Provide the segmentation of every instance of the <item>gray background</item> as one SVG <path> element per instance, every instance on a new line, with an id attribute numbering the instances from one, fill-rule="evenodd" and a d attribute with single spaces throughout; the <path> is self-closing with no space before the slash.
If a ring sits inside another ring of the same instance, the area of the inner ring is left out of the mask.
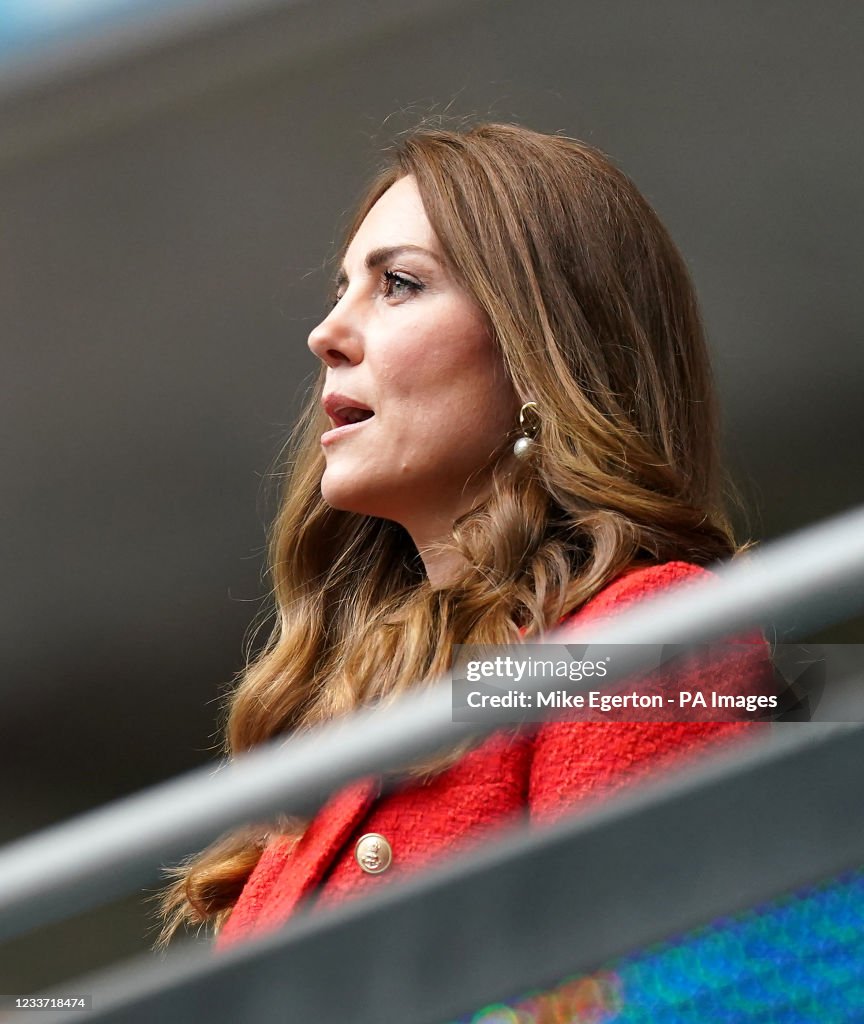
<path id="1" fill-rule="evenodd" d="M 261 576 L 266 525 L 274 506 L 273 463 L 314 367 L 304 340 L 324 308 L 328 261 L 353 203 L 388 140 L 432 111 L 510 121 L 581 137 L 613 155 L 658 209 L 689 262 L 703 301 L 725 417 L 727 454 L 745 501 L 741 532 L 759 540 L 792 530 L 863 500 L 860 395 L 864 375 L 862 261 L 861 5 L 850 2 L 572 2 L 332 2 L 198 5 L 188 18 L 147 23 L 0 73 L 0 349 L 3 506 L 0 642 L 1 839 L 9 839 L 206 761 L 217 748 L 217 699 L 243 662 L 243 638 L 267 591 Z M 139 899 L 0 949 L 0 991 L 21 991 L 89 968 L 144 945 L 145 912 Z M 831 638 L 862 639 L 860 622 Z"/>

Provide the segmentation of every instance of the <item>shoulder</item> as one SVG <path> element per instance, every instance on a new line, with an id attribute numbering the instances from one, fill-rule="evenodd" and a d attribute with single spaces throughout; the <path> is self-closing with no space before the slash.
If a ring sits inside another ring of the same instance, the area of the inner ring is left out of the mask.
<path id="1" fill-rule="evenodd" d="M 694 564 L 682 561 L 674 561 L 652 566 L 627 570 L 613 580 L 585 603 L 562 618 L 561 623 L 600 618 L 615 614 L 627 606 L 655 595 L 665 590 L 711 578 L 713 574 L 708 570 Z"/>
<path id="2" fill-rule="evenodd" d="M 581 802 L 601 796 L 681 764 L 714 746 L 755 736 L 758 726 L 738 721 L 553 721 L 542 724 L 535 735 L 528 797 L 532 816 L 543 819 L 557 816 Z M 667 590 L 712 579 L 712 572 L 690 563 L 679 561 L 626 571 L 561 621 L 571 622 L 615 616 L 629 606 Z"/>

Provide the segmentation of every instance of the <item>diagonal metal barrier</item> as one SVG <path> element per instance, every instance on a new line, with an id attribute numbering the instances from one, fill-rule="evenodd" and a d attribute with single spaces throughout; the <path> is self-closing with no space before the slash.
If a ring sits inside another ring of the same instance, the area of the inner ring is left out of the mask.
<path id="1" fill-rule="evenodd" d="M 325 1024 L 440 1024 L 496 999 L 547 984 L 569 973 L 594 971 L 607 960 L 864 863 L 864 772 L 864 726 L 799 724 L 770 742 L 691 770 L 547 830 L 518 833 L 470 859 L 381 890 L 377 897 L 302 918 L 274 935 L 221 955 L 199 950 L 160 964 L 141 960 L 121 970 L 79 980 L 74 991 L 93 993 L 94 1011 L 57 1017 L 62 1021 L 91 1020 L 111 1024 L 206 1021 L 210 1024 L 255 1024 L 272 1021 L 313 1021 Z"/>
<path id="2" fill-rule="evenodd" d="M 307 813 L 338 786 L 360 775 L 392 770 L 467 733 L 480 734 L 480 727 L 453 724 L 450 685 L 446 681 L 422 693 L 410 695 L 386 709 L 365 713 L 251 753 L 219 771 L 200 770 L 17 842 L 0 851 L 0 939 L 103 903 L 125 892 L 156 881 L 159 866 L 200 847 L 231 826 L 283 812 Z M 717 578 L 668 593 L 620 615 L 606 626 L 558 631 L 543 638 L 548 642 L 579 641 L 622 644 L 695 643 L 713 640 L 750 625 L 772 621 L 781 627 L 812 628 L 850 615 L 864 603 L 864 509 L 857 509 L 777 542 L 746 558 L 720 568 Z M 611 670 L 605 681 L 613 684 L 617 675 Z"/>

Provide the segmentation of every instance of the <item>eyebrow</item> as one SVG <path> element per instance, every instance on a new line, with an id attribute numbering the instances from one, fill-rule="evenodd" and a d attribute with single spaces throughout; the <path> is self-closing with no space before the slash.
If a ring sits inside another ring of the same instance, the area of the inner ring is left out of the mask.
<path id="1" fill-rule="evenodd" d="M 427 256 L 436 261 L 439 265 L 444 266 L 443 259 L 428 249 L 412 244 L 403 244 L 403 245 L 379 247 L 370 251 L 366 257 L 364 262 L 366 270 L 373 270 L 396 257 L 405 253 L 413 253 Z M 333 286 L 337 289 L 348 283 L 348 276 L 343 266 L 338 270 Z"/>

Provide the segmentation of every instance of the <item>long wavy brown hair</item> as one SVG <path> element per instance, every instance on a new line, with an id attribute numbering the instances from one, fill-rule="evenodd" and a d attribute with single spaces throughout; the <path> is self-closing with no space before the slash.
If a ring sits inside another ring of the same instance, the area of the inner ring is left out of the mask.
<path id="1" fill-rule="evenodd" d="M 413 176 L 452 273 L 484 311 L 517 396 L 537 403 L 540 427 L 532 458 L 521 464 L 511 456 L 517 425 L 495 455 L 489 498 L 455 522 L 449 543 L 462 555 L 460 577 L 444 589 L 431 587 L 408 533 L 394 522 L 333 509 L 319 493 L 324 464 L 319 438 L 328 423 L 319 405 L 323 371 L 288 446 L 284 498 L 272 531 L 270 556 L 276 615 L 270 640 L 246 670 L 229 700 L 225 733 L 229 756 L 291 731 L 302 730 L 433 679 L 448 670 L 453 643 L 515 642 L 544 630 L 630 567 L 681 559 L 703 565 L 730 555 L 736 548 L 722 502 L 715 404 L 708 353 L 694 289 L 684 261 L 658 217 L 631 181 L 599 151 L 577 140 L 501 124 L 482 124 L 461 132 L 425 127 L 403 138 L 359 205 L 345 248 L 374 203 L 400 177 Z M 180 924 L 220 924 L 230 912 L 266 841 L 266 828 L 232 833 L 174 871 L 175 881 L 162 899 L 163 943 Z M 281 822 L 281 831 L 301 830 L 297 823 Z"/>

